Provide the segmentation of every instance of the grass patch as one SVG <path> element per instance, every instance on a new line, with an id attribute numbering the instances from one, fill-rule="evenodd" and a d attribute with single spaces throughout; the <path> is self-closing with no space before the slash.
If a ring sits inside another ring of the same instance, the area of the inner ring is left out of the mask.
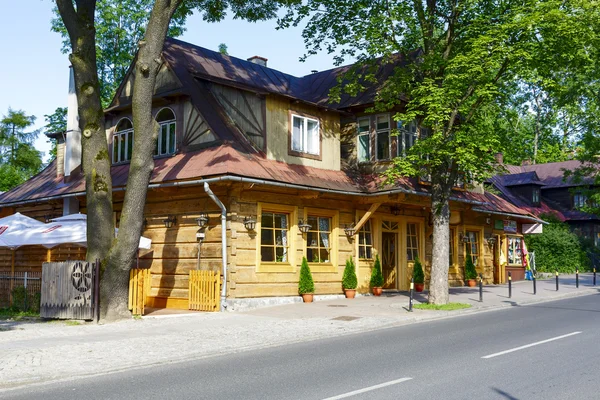
<path id="1" fill-rule="evenodd" d="M 421 304 L 416 304 L 412 307 L 416 309 L 433 310 L 438 310 L 449 311 L 461 309 L 470 308 L 471 306 L 470 304 L 462 303 L 448 303 L 443 305 L 439 305 L 423 303 Z"/>
<path id="2" fill-rule="evenodd" d="M 77 326 L 81 325 L 81 322 L 76 320 L 67 320 L 64 322 L 66 326 Z"/>
<path id="3" fill-rule="evenodd" d="M 22 311 L 16 310 L 9 308 L 0 309 L 0 320 L 7 320 L 9 319 L 17 321 L 25 318 L 38 317 L 40 316 L 39 312 L 29 311 Z"/>

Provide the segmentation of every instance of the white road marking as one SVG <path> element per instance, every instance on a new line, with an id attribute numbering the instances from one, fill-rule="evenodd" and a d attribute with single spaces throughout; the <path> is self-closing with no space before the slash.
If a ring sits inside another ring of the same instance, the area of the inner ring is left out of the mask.
<path id="1" fill-rule="evenodd" d="M 542 344 L 561 339 L 582 333 L 582 332 L 578 331 L 574 332 L 560 336 L 533 343 L 515 348 L 496 353 L 482 357 L 480 358 L 487 359 L 499 356 L 524 349 Z"/>
<path id="2" fill-rule="evenodd" d="M 411 380 L 414 378 L 407 377 L 387 382 L 357 390 L 336 396 L 327 398 L 322 400 L 336 400 L 345 398 L 353 396 L 370 391 L 376 390 L 385 387 Z"/>

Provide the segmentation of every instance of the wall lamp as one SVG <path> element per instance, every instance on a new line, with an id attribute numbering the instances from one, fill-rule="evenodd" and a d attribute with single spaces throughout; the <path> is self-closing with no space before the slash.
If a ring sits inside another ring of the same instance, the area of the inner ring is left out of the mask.
<path id="1" fill-rule="evenodd" d="M 467 235 L 460 234 L 461 238 L 460 238 L 463 243 L 466 244 L 470 242 L 470 237 Z"/>
<path id="2" fill-rule="evenodd" d="M 175 216 L 170 216 L 163 220 L 163 221 L 167 229 L 171 228 L 173 225 L 177 224 L 177 220 Z"/>
<path id="3" fill-rule="evenodd" d="M 298 225 L 300 232 L 304 234 L 309 232 L 308 231 L 313 227 L 311 225 L 305 222 L 301 219 L 300 218 Z"/>
<path id="4" fill-rule="evenodd" d="M 201 213 L 199 217 L 197 218 L 196 219 L 197 225 L 201 228 L 203 228 L 207 226 L 209 219 L 208 215 L 205 213 Z"/>
<path id="5" fill-rule="evenodd" d="M 348 238 L 352 238 L 355 235 L 356 231 L 353 225 L 354 224 L 347 224 L 346 226 L 345 224 L 344 231 L 345 233 Z"/>
<path id="6" fill-rule="evenodd" d="M 248 231 L 254 231 L 256 226 L 256 219 L 252 217 L 245 217 L 243 222 L 245 227 Z"/>
<path id="7" fill-rule="evenodd" d="M 488 246 L 493 247 L 496 242 L 496 238 L 495 236 L 491 236 L 487 238 L 486 237 L 486 241 L 488 245 Z"/>

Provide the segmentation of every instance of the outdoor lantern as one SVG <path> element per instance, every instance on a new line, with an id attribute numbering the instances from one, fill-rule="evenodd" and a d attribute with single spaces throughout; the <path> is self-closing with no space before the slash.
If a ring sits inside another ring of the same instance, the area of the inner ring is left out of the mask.
<path id="1" fill-rule="evenodd" d="M 487 238 L 487 244 L 490 246 L 494 246 L 494 245 L 496 241 L 496 237 L 494 236 L 489 236 L 491 237 Z"/>
<path id="2" fill-rule="evenodd" d="M 470 237 L 467 235 L 463 235 L 461 241 L 462 239 L 462 242 L 466 244 L 470 242 Z"/>
<path id="3" fill-rule="evenodd" d="M 255 231 L 256 221 L 257 220 L 251 217 L 245 217 L 243 222 L 245 227 L 248 231 Z"/>
<path id="4" fill-rule="evenodd" d="M 177 223 L 177 220 L 175 216 L 170 216 L 163 220 L 163 221 L 167 229 L 170 228 Z"/>
<path id="5" fill-rule="evenodd" d="M 354 228 L 352 224 L 351 224 L 344 226 L 344 231 L 346 235 L 348 238 L 352 238 L 355 234 L 356 233 Z"/>
<path id="6" fill-rule="evenodd" d="M 400 213 L 400 209 L 399 207 L 394 205 L 390 207 L 390 211 L 394 216 L 398 216 Z"/>
<path id="7" fill-rule="evenodd" d="M 299 222 L 298 227 L 301 233 L 306 233 L 310 230 L 312 226 L 307 223 L 303 222 L 302 218 Z"/>
<path id="8" fill-rule="evenodd" d="M 205 213 L 201 213 L 200 215 L 196 220 L 197 223 L 200 228 L 204 228 L 208 223 L 209 219 L 208 215 Z"/>

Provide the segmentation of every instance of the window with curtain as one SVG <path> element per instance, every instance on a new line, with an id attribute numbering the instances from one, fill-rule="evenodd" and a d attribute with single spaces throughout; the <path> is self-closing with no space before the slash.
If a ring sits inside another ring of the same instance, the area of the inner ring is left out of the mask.
<path id="1" fill-rule="evenodd" d="M 390 159 L 390 150 L 391 146 L 390 131 L 390 118 L 389 114 L 376 116 L 376 156 L 377 160 L 386 160 Z"/>
<path id="2" fill-rule="evenodd" d="M 480 236 L 478 231 L 467 231 L 466 234 L 469 239 L 468 245 L 470 250 L 471 258 L 472 256 L 473 263 L 476 267 L 478 264 L 478 260 L 480 255 L 479 252 L 479 246 L 480 240 L 479 236 Z"/>
<path id="3" fill-rule="evenodd" d="M 297 115 L 292 115 L 292 130 L 291 147 L 292 151 L 314 155 L 320 155 L 320 143 L 319 120 Z"/>
<path id="4" fill-rule="evenodd" d="M 156 117 L 156 120 L 159 124 L 159 132 L 157 144 L 155 151 L 155 155 L 161 155 L 172 154 L 175 152 L 176 138 L 175 134 L 176 124 L 176 119 L 173 111 L 169 108 L 164 108 L 159 111 Z"/>
<path id="5" fill-rule="evenodd" d="M 372 239 L 371 222 L 372 221 L 368 220 L 359 231 L 358 235 L 359 241 L 358 245 L 359 247 L 359 258 L 364 259 L 372 259 L 372 247 L 373 243 Z"/>
<path id="6" fill-rule="evenodd" d="M 261 217 L 261 261 L 266 262 L 284 263 L 288 262 L 289 224 L 289 215 L 285 213 L 262 212 Z"/>
<path id="7" fill-rule="evenodd" d="M 397 156 L 405 156 L 410 148 L 414 145 L 417 139 L 417 125 L 415 121 L 409 122 L 398 121 L 397 124 L 398 133 L 398 137 Z"/>
<path id="8" fill-rule="evenodd" d="M 133 144 L 133 138 L 134 132 L 132 122 L 127 118 L 123 118 L 118 122 L 113 135 L 113 163 L 118 163 L 128 161 L 131 159 Z"/>
<path id="9" fill-rule="evenodd" d="M 358 122 L 357 149 L 357 156 L 359 162 L 366 162 L 370 161 L 371 156 L 370 147 L 370 118 L 359 118 Z"/>
<path id="10" fill-rule="evenodd" d="M 332 219 L 328 217 L 312 216 L 308 215 L 307 222 L 311 227 L 307 235 L 307 261 L 313 263 L 331 263 L 331 243 Z"/>
<path id="11" fill-rule="evenodd" d="M 407 223 L 407 232 L 406 236 L 407 240 L 407 261 L 413 261 L 417 258 L 419 254 L 418 249 L 419 251 L 418 244 L 418 224 L 414 223 Z"/>

